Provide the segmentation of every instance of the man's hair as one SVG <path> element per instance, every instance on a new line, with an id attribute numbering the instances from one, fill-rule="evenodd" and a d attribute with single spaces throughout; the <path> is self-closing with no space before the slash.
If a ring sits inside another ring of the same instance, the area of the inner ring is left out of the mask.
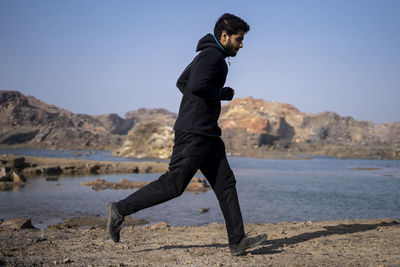
<path id="1" fill-rule="evenodd" d="M 243 20 L 241 18 L 234 15 L 232 14 L 226 13 L 220 17 L 216 23 L 214 29 L 214 33 L 215 37 L 219 40 L 221 37 L 223 31 L 226 31 L 228 35 L 236 34 L 240 32 L 238 31 L 242 31 L 245 33 L 249 31 L 250 29 L 249 25 Z"/>

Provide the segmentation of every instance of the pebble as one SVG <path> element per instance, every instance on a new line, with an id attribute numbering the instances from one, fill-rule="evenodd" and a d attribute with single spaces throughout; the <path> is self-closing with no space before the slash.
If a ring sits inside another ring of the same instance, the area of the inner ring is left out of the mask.
<path id="1" fill-rule="evenodd" d="M 211 209 L 209 208 L 202 208 L 197 211 L 200 213 L 205 213 L 209 211 Z"/>

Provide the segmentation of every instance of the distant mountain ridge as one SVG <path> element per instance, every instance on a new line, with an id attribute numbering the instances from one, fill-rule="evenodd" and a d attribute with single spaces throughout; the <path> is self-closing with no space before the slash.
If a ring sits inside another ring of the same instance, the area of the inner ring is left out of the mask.
<path id="1" fill-rule="evenodd" d="M 32 96 L 26 96 L 17 91 L 0 91 L 0 144 L 19 147 L 28 147 L 58 149 L 114 149 L 123 143 L 127 133 L 133 125 L 133 119 L 122 119 L 116 114 L 112 114 L 97 116 L 91 116 L 83 114 L 75 114 L 67 110 L 46 103 Z"/>
<path id="2" fill-rule="evenodd" d="M 317 114 L 306 114 L 291 105 L 247 97 L 235 99 L 222 107 L 219 123 L 222 131 L 228 154 L 235 155 L 262 157 L 273 151 L 307 154 L 317 154 L 343 157 L 366 158 L 400 159 L 400 122 L 378 124 L 355 120 L 351 117 L 342 117 L 333 112 L 325 112 Z M 125 118 L 112 114 L 93 116 L 82 114 L 75 114 L 69 111 L 46 103 L 32 96 L 27 96 L 17 91 L 4 91 L 0 92 L 0 147 L 14 147 L 60 149 L 96 149 L 113 150 L 116 155 L 136 157 L 168 158 L 171 152 L 173 144 L 173 125 L 177 115 L 164 109 L 148 109 L 144 108 L 126 113 Z"/>
<path id="3" fill-rule="evenodd" d="M 379 158 L 387 158 L 400 159 L 400 122 L 376 124 L 364 121 L 358 121 L 350 117 L 342 117 L 333 112 L 324 112 L 317 114 L 309 114 L 301 112 L 292 105 L 247 97 L 233 100 L 222 108 L 219 124 L 223 130 L 223 137 L 230 151 L 234 154 L 239 151 L 252 155 L 262 156 L 263 151 L 281 151 L 301 153 L 311 153 L 344 157 Z"/>

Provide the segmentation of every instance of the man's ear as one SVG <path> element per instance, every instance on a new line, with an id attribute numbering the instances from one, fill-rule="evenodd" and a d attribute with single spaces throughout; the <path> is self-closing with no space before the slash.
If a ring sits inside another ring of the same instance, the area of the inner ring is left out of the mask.
<path id="1" fill-rule="evenodd" d="M 226 31 L 222 31 L 221 35 L 220 42 L 222 45 L 226 45 L 227 41 L 228 43 L 229 36 L 227 32 Z"/>

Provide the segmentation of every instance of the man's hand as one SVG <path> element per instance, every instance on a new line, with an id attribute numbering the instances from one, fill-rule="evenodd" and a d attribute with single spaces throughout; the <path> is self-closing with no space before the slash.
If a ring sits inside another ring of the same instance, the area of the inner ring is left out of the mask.
<path id="1" fill-rule="evenodd" d="M 233 89 L 229 87 L 226 87 L 222 88 L 222 90 L 219 98 L 221 99 L 219 100 L 228 100 L 228 101 L 232 100 L 235 93 L 234 89 Z"/>

